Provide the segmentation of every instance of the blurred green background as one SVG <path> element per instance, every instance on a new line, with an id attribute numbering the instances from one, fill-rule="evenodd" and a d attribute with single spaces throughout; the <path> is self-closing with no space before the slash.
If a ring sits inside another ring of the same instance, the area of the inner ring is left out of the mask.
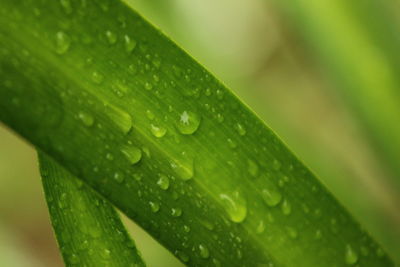
<path id="1" fill-rule="evenodd" d="M 400 262 L 400 208 L 399 183 L 394 182 L 393 174 L 380 153 L 375 148 L 358 115 L 344 98 L 338 89 L 338 83 L 332 82 L 323 65 L 319 64 L 315 54 L 296 27 L 272 1 L 262 0 L 151 0 L 129 0 L 130 4 L 175 41 L 233 90 L 259 115 L 318 176 L 321 180 L 398 262 Z M 35 150 L 0 124 L 0 266 L 63 266 L 51 228 L 39 177 Z M 135 225 L 125 220 L 148 266 L 182 266 L 175 258 Z M 398 5 L 392 3 L 394 11 L 398 11 Z"/>

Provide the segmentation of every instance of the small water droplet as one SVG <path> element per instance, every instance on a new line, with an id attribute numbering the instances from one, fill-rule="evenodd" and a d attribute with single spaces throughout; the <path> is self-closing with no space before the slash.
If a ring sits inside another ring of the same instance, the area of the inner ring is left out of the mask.
<path id="1" fill-rule="evenodd" d="M 256 231 L 258 234 L 262 234 L 265 230 L 265 224 L 263 220 L 260 220 L 257 226 Z"/>
<path id="2" fill-rule="evenodd" d="M 298 237 L 298 233 L 297 232 L 294 228 L 290 227 L 286 227 L 288 228 L 286 229 L 288 234 L 290 238 L 295 239 Z"/>
<path id="3" fill-rule="evenodd" d="M 110 31 L 106 31 L 106 36 L 107 40 L 110 45 L 115 44 L 117 41 L 117 35 L 114 33 Z"/>
<path id="4" fill-rule="evenodd" d="M 150 200 L 149 204 L 151 209 L 153 213 L 157 213 L 159 211 L 160 207 L 158 203 L 154 202 L 151 202 Z"/>
<path id="5" fill-rule="evenodd" d="M 277 205 L 281 202 L 282 198 L 282 196 L 279 191 L 271 189 L 263 189 L 262 192 L 262 196 L 264 201 L 268 206 L 273 207 Z"/>
<path id="6" fill-rule="evenodd" d="M 190 260 L 189 256 L 185 253 L 182 251 L 176 251 L 175 253 L 181 261 L 186 263 L 187 262 Z"/>
<path id="7" fill-rule="evenodd" d="M 55 49 L 56 53 L 61 55 L 66 53 L 69 49 L 71 44 L 71 40 L 68 34 L 65 33 L 61 31 L 58 31 L 56 35 L 56 47 Z"/>
<path id="8" fill-rule="evenodd" d="M 183 157 L 182 161 L 180 161 L 170 162 L 171 166 L 181 179 L 186 181 L 192 179 L 194 174 L 194 162 L 192 158 Z"/>
<path id="9" fill-rule="evenodd" d="M 141 160 L 142 156 L 142 151 L 138 148 L 134 146 L 123 146 L 125 147 L 121 148 L 121 152 L 123 153 L 130 163 L 132 165 L 136 164 L 137 163 Z"/>
<path id="10" fill-rule="evenodd" d="M 243 125 L 239 123 L 238 122 L 235 126 L 236 129 L 240 136 L 242 136 L 246 135 L 247 132 Z"/>
<path id="11" fill-rule="evenodd" d="M 111 251 L 108 249 L 103 249 L 101 253 L 102 258 L 105 259 L 109 259 L 111 255 Z"/>
<path id="12" fill-rule="evenodd" d="M 272 165 L 272 166 L 275 171 L 279 171 L 281 168 L 281 162 L 276 159 L 274 159 Z"/>
<path id="13" fill-rule="evenodd" d="M 199 246 L 200 256 L 205 259 L 209 258 L 210 254 L 208 249 L 205 245 L 201 244 Z"/>
<path id="14" fill-rule="evenodd" d="M 157 182 L 157 184 L 161 189 L 166 190 L 169 188 L 170 183 L 169 179 L 166 175 L 162 174 L 159 174 L 159 178 Z"/>
<path id="15" fill-rule="evenodd" d="M 188 111 L 184 111 L 180 116 L 179 120 L 176 124 L 178 130 L 181 134 L 188 135 L 193 134 L 198 128 L 200 124 L 200 117 L 198 117 L 195 113 Z"/>
<path id="16" fill-rule="evenodd" d="M 89 127 L 93 125 L 94 123 L 94 119 L 92 115 L 83 111 L 81 111 L 80 113 L 79 111 L 78 117 L 82 122 L 85 126 Z"/>
<path id="17" fill-rule="evenodd" d="M 247 215 L 247 204 L 245 199 L 241 194 L 239 191 L 234 191 L 233 193 L 227 194 L 220 194 L 219 197 L 222 201 L 222 203 L 224 206 L 232 222 L 238 223 L 243 222 Z"/>
<path id="18" fill-rule="evenodd" d="M 160 138 L 164 136 L 165 136 L 165 135 L 167 131 L 167 129 L 161 126 L 157 126 L 153 124 L 149 125 L 151 126 L 151 132 L 155 137 Z"/>
<path id="19" fill-rule="evenodd" d="M 149 120 L 153 120 L 155 117 L 154 113 L 150 110 L 146 110 L 146 115 Z"/>
<path id="20" fill-rule="evenodd" d="M 104 78 L 104 76 L 100 73 L 96 71 L 95 70 L 92 74 L 91 78 L 94 83 L 97 84 L 101 84 L 103 82 Z"/>
<path id="21" fill-rule="evenodd" d="M 125 35 L 124 38 L 125 44 L 125 48 L 126 52 L 130 54 L 135 48 L 137 44 L 137 42 L 133 39 L 127 35 Z"/>
<path id="22" fill-rule="evenodd" d="M 248 171 L 250 175 L 254 177 L 258 176 L 259 172 L 259 168 L 258 164 L 254 161 L 250 159 L 248 159 Z"/>
<path id="23" fill-rule="evenodd" d="M 63 8 L 64 12 L 68 15 L 72 13 L 73 9 L 71 3 L 71 1 L 69 0 L 60 0 L 61 7 Z"/>
<path id="24" fill-rule="evenodd" d="M 357 254 L 350 245 L 348 245 L 346 246 L 345 255 L 345 260 L 346 264 L 351 265 L 355 264 L 358 260 L 358 256 Z"/>
<path id="25" fill-rule="evenodd" d="M 144 85 L 146 90 L 152 90 L 153 86 L 151 83 L 147 82 L 146 81 L 145 85 Z"/>
<path id="26" fill-rule="evenodd" d="M 114 175 L 114 180 L 119 183 L 122 183 L 124 180 L 124 174 L 121 172 L 115 172 Z"/>
<path id="27" fill-rule="evenodd" d="M 180 217 L 182 214 L 182 210 L 179 208 L 172 208 L 171 211 L 171 215 L 174 217 Z"/>
<path id="28" fill-rule="evenodd" d="M 290 203 L 286 200 L 284 200 L 281 207 L 282 211 L 284 215 L 290 215 L 291 211 L 291 207 Z"/>
<path id="29" fill-rule="evenodd" d="M 237 146 L 236 142 L 229 138 L 227 139 L 229 146 L 233 149 L 237 147 Z"/>
<path id="30" fill-rule="evenodd" d="M 104 103 L 105 111 L 106 115 L 115 123 L 124 134 L 126 134 L 131 130 L 132 126 L 132 118 L 130 114 L 122 110 L 117 107 L 107 103 L 105 105 Z"/>
<path id="31" fill-rule="evenodd" d="M 224 121 L 224 118 L 222 114 L 218 113 L 217 116 L 217 120 L 220 124 L 221 123 Z"/>

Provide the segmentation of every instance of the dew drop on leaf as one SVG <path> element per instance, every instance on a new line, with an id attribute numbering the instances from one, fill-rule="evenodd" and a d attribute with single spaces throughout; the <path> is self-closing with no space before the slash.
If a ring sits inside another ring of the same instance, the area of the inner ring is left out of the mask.
<path id="1" fill-rule="evenodd" d="M 247 135 L 246 134 L 247 132 L 243 125 L 239 123 L 238 122 L 235 126 L 235 128 L 239 134 L 241 136 Z"/>
<path id="2" fill-rule="evenodd" d="M 170 184 L 169 179 L 166 175 L 162 174 L 159 174 L 159 178 L 157 182 L 157 184 L 162 190 L 166 190 L 168 189 Z"/>
<path id="3" fill-rule="evenodd" d="M 254 177 L 258 176 L 259 171 L 259 167 L 257 163 L 254 161 L 250 159 L 248 159 L 248 171 L 250 175 Z"/>
<path id="4" fill-rule="evenodd" d="M 85 126 L 89 127 L 93 125 L 94 123 L 94 119 L 92 115 L 83 111 L 82 111 L 78 113 L 78 117 Z"/>
<path id="5" fill-rule="evenodd" d="M 347 265 L 351 265 L 355 264 L 358 260 L 358 256 L 357 254 L 350 245 L 347 245 L 345 251 L 345 261 Z"/>
<path id="6" fill-rule="evenodd" d="M 101 84 L 103 82 L 104 78 L 104 76 L 100 73 L 96 71 L 95 71 L 91 73 L 93 74 L 92 75 L 91 77 L 92 81 L 96 84 Z"/>
<path id="7" fill-rule="evenodd" d="M 157 126 L 153 124 L 150 125 L 151 129 L 150 127 L 151 132 L 155 137 L 160 138 L 164 136 L 165 136 L 165 135 L 167 131 L 167 129 L 161 126 Z"/>
<path id="8" fill-rule="evenodd" d="M 137 44 L 137 42 L 133 39 L 127 35 L 125 35 L 124 38 L 125 46 L 125 50 L 128 54 L 132 53 L 132 52 L 135 48 Z"/>
<path id="9" fill-rule="evenodd" d="M 262 196 L 264 201 L 268 206 L 273 207 L 277 205 L 281 202 L 282 198 L 282 196 L 279 191 L 270 189 L 263 189 L 262 192 Z"/>
<path id="10" fill-rule="evenodd" d="M 160 207 L 158 203 L 154 202 L 149 202 L 150 207 L 153 213 L 157 213 L 159 211 Z"/>
<path id="11" fill-rule="evenodd" d="M 282 211 L 284 215 L 290 215 L 291 213 L 291 207 L 290 203 L 286 200 L 284 200 L 281 207 Z"/>
<path id="12" fill-rule="evenodd" d="M 61 31 L 60 31 L 56 33 L 56 47 L 55 49 L 56 53 L 61 55 L 66 53 L 69 49 L 71 44 L 71 40 L 69 36 L 69 35 Z"/>
<path id="13" fill-rule="evenodd" d="M 230 220 L 236 223 L 240 223 L 240 222 L 244 221 L 247 215 L 247 203 L 245 199 L 241 194 L 239 191 L 235 191 L 232 193 L 224 193 L 219 195 L 220 200 L 221 200 L 223 205 L 229 216 Z"/>
<path id="14" fill-rule="evenodd" d="M 176 126 L 178 130 L 181 134 L 188 135 L 193 134 L 198 128 L 200 124 L 200 117 L 196 114 L 192 112 L 188 111 L 184 111 L 180 116 L 176 124 Z"/>
<path id="15" fill-rule="evenodd" d="M 121 151 L 125 156 L 130 163 L 131 164 L 133 165 L 137 163 L 141 160 L 142 156 L 142 151 L 138 148 L 134 146 L 123 146 L 125 147 L 121 148 Z"/>
<path id="16" fill-rule="evenodd" d="M 110 45 L 115 44 L 117 41 L 117 35 L 111 31 L 106 31 L 106 35 L 105 33 L 108 42 Z"/>
<path id="17" fill-rule="evenodd" d="M 209 250 L 205 245 L 201 244 L 200 243 L 199 248 L 200 256 L 205 259 L 209 258 L 210 255 Z"/>
<path id="18" fill-rule="evenodd" d="M 124 174 L 120 172 L 115 172 L 114 175 L 114 177 L 113 177 L 116 182 L 121 183 L 124 181 Z"/>
<path id="19" fill-rule="evenodd" d="M 174 217 L 180 217 L 182 214 L 182 210 L 179 208 L 172 208 L 171 211 L 171 215 Z"/>

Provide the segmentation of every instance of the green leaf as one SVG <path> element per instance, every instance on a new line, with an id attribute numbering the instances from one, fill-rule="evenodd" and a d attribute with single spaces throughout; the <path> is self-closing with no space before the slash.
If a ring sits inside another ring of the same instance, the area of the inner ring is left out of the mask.
<path id="1" fill-rule="evenodd" d="M 39 152 L 38 154 L 43 185 L 50 214 L 52 223 L 64 261 L 67 266 L 145 266 L 133 242 L 126 231 L 117 213 L 110 204 L 95 192 L 65 170 L 50 158 L 44 154 Z"/>
<path id="2" fill-rule="evenodd" d="M 314 176 L 288 149 L 270 129 L 226 88 L 194 60 L 126 5 L 118 1 L 23 1 L 1 0 L 0 33 L 0 120 L 52 157 L 65 168 L 100 193 L 128 216 L 134 220 L 189 266 L 263 266 L 267 265 L 310 266 L 356 264 L 363 266 L 392 266 L 392 261 Z"/>
<path id="3" fill-rule="evenodd" d="M 377 1 L 373 0 L 361 1 L 355 1 L 337 0 L 328 2 L 316 0 L 305 1 L 295 0 L 287 0 L 285 1 L 276 1 L 283 7 L 298 29 L 327 73 L 337 83 L 335 89 L 339 90 L 359 117 L 365 128 L 365 132 L 375 147 L 375 151 L 392 172 L 395 185 L 400 189 L 400 166 L 398 162 L 400 155 L 400 125 L 397 120 L 400 115 L 400 97 L 398 90 L 400 83 L 400 56 L 397 49 L 400 45 L 398 16 L 394 1 Z"/>

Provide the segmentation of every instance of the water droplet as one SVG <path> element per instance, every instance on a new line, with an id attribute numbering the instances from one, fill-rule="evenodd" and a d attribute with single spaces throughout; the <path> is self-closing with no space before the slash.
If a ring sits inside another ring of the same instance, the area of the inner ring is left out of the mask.
<path id="1" fill-rule="evenodd" d="M 205 259 L 209 258 L 210 254 L 208 249 L 205 245 L 201 244 L 199 246 L 200 256 Z"/>
<path id="2" fill-rule="evenodd" d="M 71 14 L 73 10 L 70 0 L 60 0 L 61 7 L 62 7 L 64 11 L 67 15 Z"/>
<path id="3" fill-rule="evenodd" d="M 279 171 L 281 168 L 281 162 L 276 159 L 274 159 L 272 165 L 272 166 L 275 171 Z"/>
<path id="4" fill-rule="evenodd" d="M 358 260 L 358 256 L 357 254 L 350 245 L 347 245 L 346 247 L 345 256 L 345 260 L 346 264 L 351 265 L 355 264 Z"/>
<path id="5" fill-rule="evenodd" d="M 111 251 L 108 249 L 103 249 L 101 253 L 102 258 L 105 259 L 109 259 L 111 255 Z"/>
<path id="6" fill-rule="evenodd" d="M 265 224 L 263 220 L 260 220 L 260 221 L 257 226 L 256 231 L 258 234 L 262 234 L 265 230 Z"/>
<path id="7" fill-rule="evenodd" d="M 119 183 L 122 183 L 124 180 L 124 174 L 120 172 L 115 172 L 114 175 L 114 180 Z"/>
<path id="8" fill-rule="evenodd" d="M 257 163 L 254 161 L 250 159 L 248 159 L 248 171 L 250 175 L 254 177 L 258 176 L 259 171 L 259 167 Z"/>
<path id="9" fill-rule="evenodd" d="M 142 151 L 138 148 L 134 146 L 123 146 L 125 147 L 121 148 L 121 151 L 132 165 L 136 164 L 137 163 L 141 160 L 142 156 Z"/>
<path id="10" fill-rule="evenodd" d="M 182 214 L 182 210 L 179 208 L 172 208 L 171 211 L 171 215 L 174 217 L 180 217 Z"/>
<path id="11" fill-rule="evenodd" d="M 153 86 L 151 83 L 147 82 L 145 84 L 145 89 L 148 90 L 152 90 Z"/>
<path id="12" fill-rule="evenodd" d="M 110 104 L 106 103 L 104 107 L 105 107 L 105 112 L 108 117 L 115 123 L 124 134 L 128 133 L 132 127 L 132 118 L 129 113 L 126 112 Z"/>
<path id="13" fill-rule="evenodd" d="M 136 41 L 127 35 L 125 35 L 124 38 L 125 44 L 125 48 L 126 52 L 130 54 L 135 48 L 137 44 Z"/>
<path id="14" fill-rule="evenodd" d="M 282 198 L 282 196 L 279 191 L 270 189 L 263 189 L 262 192 L 262 196 L 264 201 L 268 206 L 273 207 L 277 205 L 281 202 Z"/>
<path id="15" fill-rule="evenodd" d="M 96 71 L 95 70 L 92 74 L 91 78 L 93 82 L 97 84 L 101 84 L 103 81 L 104 80 L 104 76 L 100 73 Z"/>
<path id="16" fill-rule="evenodd" d="M 166 175 L 162 174 L 159 174 L 159 178 L 157 182 L 157 184 L 161 189 L 166 190 L 169 188 L 170 183 L 169 179 Z"/>
<path id="17" fill-rule="evenodd" d="M 56 53 L 61 55 L 66 53 L 69 49 L 71 44 L 71 40 L 69 36 L 65 33 L 61 31 L 58 31 L 56 35 L 56 47 L 55 49 Z"/>
<path id="18" fill-rule="evenodd" d="M 235 125 L 235 127 L 240 136 L 242 136 L 246 135 L 247 131 L 246 133 L 246 130 L 242 124 L 238 123 Z"/>
<path id="19" fill-rule="evenodd" d="M 238 192 L 240 191 L 236 191 L 231 194 L 220 194 L 219 197 L 222 201 L 222 203 L 224 206 L 232 222 L 238 223 L 243 222 L 247 215 L 247 204 L 245 198 Z"/>
<path id="20" fill-rule="evenodd" d="M 222 114 L 218 113 L 217 116 L 217 120 L 220 124 L 221 123 L 224 121 L 224 118 Z"/>
<path id="21" fill-rule="evenodd" d="M 73 253 L 69 256 L 71 257 L 68 257 L 70 265 L 71 264 L 78 264 L 80 260 L 79 261 L 79 257 L 75 254 Z"/>
<path id="22" fill-rule="evenodd" d="M 298 233 L 297 232 L 294 228 L 290 227 L 286 227 L 288 228 L 286 229 L 288 234 L 290 238 L 295 239 L 298 237 Z"/>
<path id="23" fill-rule="evenodd" d="M 188 255 L 182 251 L 176 251 L 175 253 L 181 261 L 185 262 L 185 263 L 189 261 L 190 259 Z"/>
<path id="24" fill-rule="evenodd" d="M 154 124 L 149 125 L 151 126 L 151 132 L 155 137 L 160 138 L 164 136 L 165 136 L 165 135 L 167 131 L 167 129 L 163 127 L 154 125 Z"/>
<path id="25" fill-rule="evenodd" d="M 153 114 L 151 110 L 146 110 L 146 115 L 149 120 L 153 120 L 155 117 L 154 112 Z"/>
<path id="26" fill-rule="evenodd" d="M 183 161 L 179 161 L 171 162 L 171 166 L 181 179 L 187 181 L 185 180 L 189 180 L 193 177 L 194 173 L 194 163 L 193 159 L 189 158 L 184 158 Z"/>
<path id="27" fill-rule="evenodd" d="M 150 207 L 153 213 L 157 213 L 159 211 L 160 207 L 158 203 L 154 202 L 149 202 Z"/>
<path id="28" fill-rule="evenodd" d="M 117 35 L 114 33 L 110 31 L 106 31 L 106 37 L 109 44 L 111 44 L 111 45 L 116 43 L 117 41 Z"/>
<path id="29" fill-rule="evenodd" d="M 93 125 L 94 123 L 94 119 L 92 115 L 88 113 L 81 111 L 80 113 L 79 111 L 78 117 L 82 122 L 85 126 L 89 127 Z"/>
<path id="30" fill-rule="evenodd" d="M 282 211 L 284 215 L 289 215 L 291 212 L 291 207 L 290 203 L 286 200 L 284 200 L 281 207 Z"/>
<path id="31" fill-rule="evenodd" d="M 180 116 L 179 120 L 176 124 L 178 130 L 181 134 L 188 135 L 193 134 L 198 128 L 200 124 L 200 119 L 195 113 L 188 111 L 184 111 Z"/>
<path id="32" fill-rule="evenodd" d="M 190 230 L 191 230 L 189 226 L 185 225 L 184 224 L 183 228 L 186 233 L 190 232 Z"/>
<path id="33" fill-rule="evenodd" d="M 227 140 L 230 147 L 233 149 L 237 147 L 237 144 L 235 143 L 236 142 L 231 139 L 229 137 Z"/>

